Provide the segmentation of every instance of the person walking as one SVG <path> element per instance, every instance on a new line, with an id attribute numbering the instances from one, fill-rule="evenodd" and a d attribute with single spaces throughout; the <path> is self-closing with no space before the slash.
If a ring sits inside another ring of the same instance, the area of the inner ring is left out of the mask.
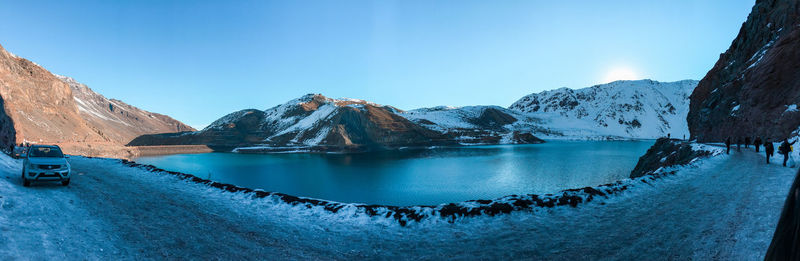
<path id="1" fill-rule="evenodd" d="M 772 142 L 771 142 L 768 138 L 764 144 L 766 156 L 766 160 L 767 164 L 769 164 L 770 156 L 771 158 L 774 154 L 774 146 Z"/>
<path id="2" fill-rule="evenodd" d="M 748 148 L 750 144 L 751 140 L 752 139 L 748 136 L 749 137 L 745 137 L 745 148 Z"/>
<path id="3" fill-rule="evenodd" d="M 726 150 L 727 148 L 726 153 L 726 154 L 730 154 L 731 144 L 731 137 L 727 137 L 727 139 L 725 140 Z"/>
<path id="4" fill-rule="evenodd" d="M 743 141 L 742 137 L 739 137 L 737 140 L 737 151 L 741 152 L 739 151 L 741 151 L 741 146 Z"/>
<path id="5" fill-rule="evenodd" d="M 784 139 L 784 140 L 779 147 L 778 150 L 779 153 L 784 155 L 783 165 L 785 168 L 788 158 L 789 158 L 789 154 L 792 150 L 791 145 L 792 145 L 797 141 L 792 142 L 788 142 L 788 139 Z"/>
<path id="6" fill-rule="evenodd" d="M 761 137 L 756 137 L 754 140 L 754 144 L 753 142 L 755 149 L 755 151 L 758 153 L 760 149 L 760 145 L 762 144 L 762 140 Z"/>

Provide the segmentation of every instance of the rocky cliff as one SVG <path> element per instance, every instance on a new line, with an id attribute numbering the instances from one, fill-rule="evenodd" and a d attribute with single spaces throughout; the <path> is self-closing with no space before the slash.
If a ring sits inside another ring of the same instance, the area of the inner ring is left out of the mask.
<path id="1" fill-rule="evenodd" d="M 120 102 L 106 99 L 85 86 L 65 77 L 59 78 L 40 66 L 28 60 L 14 55 L 0 46 L 0 102 L 2 106 L 0 113 L 0 145 L 4 150 L 20 142 L 60 144 L 67 153 L 94 156 L 128 157 L 136 152 L 122 146 L 135 136 L 148 133 L 171 132 L 192 129 L 166 116 L 150 113 Z"/>
<path id="2" fill-rule="evenodd" d="M 691 96 L 690 110 L 687 119 L 691 135 L 701 141 L 720 141 L 729 136 L 741 136 L 758 135 L 778 140 L 790 136 L 800 125 L 800 111 L 796 108 L 800 102 L 800 1 L 792 0 L 758 0 L 728 50 L 722 54 L 714 66 L 700 82 Z"/>
<path id="3" fill-rule="evenodd" d="M 688 112 L 689 96 L 698 82 L 691 80 L 672 82 L 661 82 L 650 80 L 636 80 L 634 81 L 617 81 L 580 89 L 563 88 L 531 94 L 523 97 L 508 108 L 512 110 L 540 120 L 539 125 L 546 126 L 550 133 L 544 133 L 549 137 L 580 137 L 598 139 L 613 138 L 653 138 L 664 137 L 670 134 L 674 137 L 680 138 L 689 133 L 685 118 Z"/>
<path id="4" fill-rule="evenodd" d="M 263 111 L 251 109 L 234 112 L 219 119 L 201 131 L 153 135 L 145 135 L 135 139 L 128 145 L 159 145 L 204 144 L 221 151 L 256 152 L 297 151 L 362 151 L 408 147 L 419 147 L 466 144 L 537 143 L 542 141 L 529 133 L 510 130 L 503 127 L 517 120 L 493 108 L 481 110 L 473 117 L 458 118 L 477 124 L 458 128 L 438 124 L 419 115 L 424 112 L 408 113 L 392 107 L 354 99 L 333 99 L 317 94 L 309 94 L 281 105 Z"/>

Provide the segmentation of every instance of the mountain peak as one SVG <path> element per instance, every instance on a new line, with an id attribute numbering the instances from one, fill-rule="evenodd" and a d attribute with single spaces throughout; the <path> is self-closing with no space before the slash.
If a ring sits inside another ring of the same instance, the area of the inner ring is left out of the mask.
<path id="1" fill-rule="evenodd" d="M 283 105 L 299 105 L 307 111 L 315 110 L 321 106 L 326 104 L 330 104 L 339 107 L 355 105 L 369 105 L 377 107 L 383 107 L 383 105 L 368 101 L 360 99 L 348 98 L 330 98 L 325 96 L 321 94 L 317 94 L 309 93 L 298 98 L 290 101 Z"/>
<path id="2" fill-rule="evenodd" d="M 644 138 L 657 138 L 670 133 L 676 136 L 688 134 L 688 128 L 685 123 L 688 105 L 688 97 L 698 81 L 687 80 L 674 82 L 660 82 L 647 79 L 641 80 L 624 80 L 578 89 L 563 88 L 531 94 L 523 97 L 508 108 L 545 120 L 553 128 L 570 137 L 569 133 L 578 133 L 577 136 L 610 136 Z"/>

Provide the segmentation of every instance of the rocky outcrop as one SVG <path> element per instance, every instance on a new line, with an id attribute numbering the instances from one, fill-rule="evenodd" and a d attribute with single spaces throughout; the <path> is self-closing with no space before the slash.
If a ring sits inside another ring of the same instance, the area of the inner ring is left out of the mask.
<path id="1" fill-rule="evenodd" d="M 144 111 L 116 100 L 109 100 L 83 85 L 65 77 L 59 78 L 40 66 L 26 59 L 14 55 L 0 47 L 0 99 L 2 106 L 0 113 L 0 146 L 5 149 L 22 142 L 57 144 L 62 146 L 67 153 L 80 155 L 118 157 L 129 157 L 137 153 L 130 148 L 125 148 L 124 144 L 134 137 L 145 133 L 172 132 L 192 129 L 166 116 Z"/>
<path id="2" fill-rule="evenodd" d="M 681 141 L 673 139 L 659 138 L 656 142 L 639 160 L 636 166 L 630 174 L 630 178 L 636 178 L 652 174 L 661 168 L 688 164 L 697 158 L 712 155 L 710 151 L 694 149 L 690 142 Z"/>
<path id="3" fill-rule="evenodd" d="M 447 119 L 451 121 L 459 121 L 466 128 L 452 128 L 434 123 L 438 118 L 426 118 L 420 113 L 408 113 L 392 107 L 354 99 L 333 99 L 317 94 L 310 94 L 264 111 L 251 109 L 234 112 L 219 119 L 201 131 L 166 134 L 144 135 L 133 140 L 128 144 L 134 146 L 196 144 L 206 145 L 216 150 L 245 152 L 322 151 L 352 152 L 389 149 L 404 147 L 422 147 L 467 144 L 538 143 L 543 141 L 524 131 L 516 131 L 503 127 L 518 120 L 514 117 L 505 113 L 501 109 L 484 106 L 476 106 L 477 109 L 462 109 L 463 117 Z"/>
<path id="4" fill-rule="evenodd" d="M 674 137 L 681 137 L 689 134 L 685 119 L 688 112 L 688 98 L 698 81 L 688 80 L 673 82 L 661 82 L 650 80 L 637 80 L 635 81 L 618 81 L 575 90 L 564 88 L 527 95 L 511 105 L 509 109 L 540 120 L 539 125 L 545 126 L 550 133 L 542 133 L 546 136 L 556 137 L 605 139 L 632 138 L 659 138 L 670 134 Z"/>
<path id="5" fill-rule="evenodd" d="M 721 141 L 730 136 L 747 136 L 758 135 L 773 139 L 782 139 L 791 135 L 800 125 L 800 111 L 796 108 L 800 102 L 800 45 L 800 2 L 793 0 L 758 0 L 728 50 L 722 54 L 714 66 L 700 82 L 691 96 L 690 112 L 687 118 L 692 137 L 696 138 L 700 141 Z"/>
<path id="6" fill-rule="evenodd" d="M 5 150 L 12 151 L 12 147 L 16 142 L 16 132 L 12 118 L 6 113 L 5 109 L 5 103 L 0 96 L 0 108 L 3 108 L 0 111 L 0 149 Z"/>

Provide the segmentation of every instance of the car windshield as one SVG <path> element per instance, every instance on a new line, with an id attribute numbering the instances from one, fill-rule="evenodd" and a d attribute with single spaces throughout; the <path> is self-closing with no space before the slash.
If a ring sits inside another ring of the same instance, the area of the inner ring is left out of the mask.
<path id="1" fill-rule="evenodd" d="M 64 157 L 63 154 L 59 148 L 49 147 L 32 147 L 28 153 L 30 157 L 57 157 L 61 158 Z"/>

